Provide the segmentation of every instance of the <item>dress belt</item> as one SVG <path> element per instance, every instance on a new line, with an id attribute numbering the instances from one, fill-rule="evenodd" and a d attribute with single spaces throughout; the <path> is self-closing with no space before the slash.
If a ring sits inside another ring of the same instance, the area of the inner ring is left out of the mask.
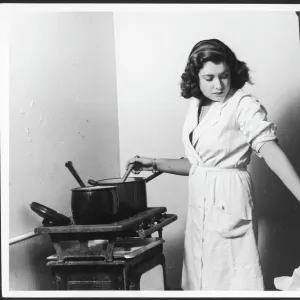
<path id="1" fill-rule="evenodd" d="M 192 175 L 198 167 L 199 168 L 206 171 L 220 172 L 237 171 L 247 171 L 247 167 L 228 168 L 224 168 L 214 167 L 206 166 L 205 164 L 198 163 L 196 164 L 192 164 L 190 172 Z"/>

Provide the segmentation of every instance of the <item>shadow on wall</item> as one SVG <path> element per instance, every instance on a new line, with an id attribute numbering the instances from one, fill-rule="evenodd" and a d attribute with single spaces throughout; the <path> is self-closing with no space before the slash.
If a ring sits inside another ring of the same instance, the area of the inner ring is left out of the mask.
<path id="1" fill-rule="evenodd" d="M 281 276 L 292 276 L 293 270 L 300 266 L 300 204 L 297 200 L 274 173 L 268 167 L 264 162 L 253 156 L 252 166 L 251 166 L 256 196 L 256 202 L 259 224 L 259 249 L 266 290 L 276 290 L 274 283 L 274 278 Z M 298 133 L 300 130 L 299 113 L 300 109 L 300 95 L 295 95 L 292 103 L 295 105 L 289 105 L 286 110 L 281 112 L 281 118 L 277 121 L 279 142 L 282 148 L 290 160 L 297 172 L 300 176 L 300 162 L 299 158 L 300 148 L 300 136 Z"/>
<path id="2" fill-rule="evenodd" d="M 167 290 L 182 290 L 181 287 L 181 277 L 182 269 L 183 255 L 184 247 L 183 249 L 184 235 L 180 235 L 176 237 L 176 240 L 172 240 L 168 241 L 167 242 L 164 247 L 164 253 L 166 261 L 166 282 Z"/>
<path id="3" fill-rule="evenodd" d="M 9 267 L 10 265 L 9 282 L 9 290 L 14 291 L 25 291 L 48 290 L 55 290 L 55 288 L 49 267 L 45 266 L 47 262 L 46 258 L 55 253 L 55 250 L 49 236 L 47 235 L 40 235 L 12 245 L 10 246 Z"/>

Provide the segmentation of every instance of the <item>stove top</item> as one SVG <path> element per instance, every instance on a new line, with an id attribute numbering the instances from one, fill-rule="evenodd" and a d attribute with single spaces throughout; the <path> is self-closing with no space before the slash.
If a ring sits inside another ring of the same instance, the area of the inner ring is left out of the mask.
<path id="1" fill-rule="evenodd" d="M 162 228 L 177 220 L 177 215 L 173 214 L 166 214 L 166 207 L 152 207 L 129 218 L 118 222 L 109 224 L 87 225 L 48 226 L 41 226 L 34 229 L 34 232 L 38 234 L 48 234 L 52 241 L 59 261 L 63 261 L 69 254 L 68 251 L 63 250 L 61 246 L 61 241 L 66 241 L 75 240 L 79 241 L 79 250 L 75 250 L 76 254 L 71 254 L 79 257 L 83 255 L 98 256 L 104 257 L 105 261 L 113 261 L 113 253 L 116 241 L 120 238 L 124 238 L 137 237 L 141 239 L 145 239 L 158 230 L 159 238 L 162 238 Z M 95 251 L 90 249 L 88 245 L 90 240 L 100 240 L 100 239 L 109 241 L 104 249 Z"/>
<path id="2" fill-rule="evenodd" d="M 77 225 L 55 226 L 43 226 L 35 228 L 34 232 L 40 234 L 49 233 L 83 233 L 100 232 L 104 233 L 113 232 L 120 232 L 125 231 L 143 223 L 147 223 L 149 220 L 153 222 L 158 221 L 166 211 L 166 207 L 152 207 L 131 217 L 127 219 L 122 220 L 118 222 L 108 224 L 86 225 Z"/>

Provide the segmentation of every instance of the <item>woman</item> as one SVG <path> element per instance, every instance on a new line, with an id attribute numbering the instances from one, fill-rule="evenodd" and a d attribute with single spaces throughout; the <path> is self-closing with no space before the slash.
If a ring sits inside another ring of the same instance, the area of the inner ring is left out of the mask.
<path id="1" fill-rule="evenodd" d="M 189 197 L 184 249 L 184 257 L 182 277 L 182 289 L 187 290 L 264 290 L 257 246 L 257 228 L 254 215 L 252 182 L 247 169 L 252 151 L 265 160 L 268 165 L 279 177 L 300 202 L 300 179 L 289 161 L 277 143 L 276 126 L 267 120 L 267 113 L 265 109 L 254 96 L 243 91 L 242 87 L 250 81 L 248 68 L 244 62 L 238 60 L 230 48 L 218 39 L 202 40 L 194 46 L 189 56 L 185 71 L 182 75 L 181 94 L 184 98 L 193 98 L 190 105 L 183 128 L 183 142 L 187 159 L 157 159 L 136 156 L 127 162 L 127 166 L 134 163 L 134 174 L 144 170 L 149 170 L 189 176 Z"/>

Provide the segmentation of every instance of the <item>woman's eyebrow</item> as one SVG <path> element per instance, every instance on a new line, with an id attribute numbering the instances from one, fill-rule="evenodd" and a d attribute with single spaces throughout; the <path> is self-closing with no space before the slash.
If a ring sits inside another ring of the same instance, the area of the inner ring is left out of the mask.
<path id="1" fill-rule="evenodd" d="M 200 76 L 213 76 L 216 74 L 211 74 L 207 73 L 209 74 L 203 74 Z M 229 72 L 229 70 L 226 70 L 224 71 L 218 75 L 222 75 Z"/>

